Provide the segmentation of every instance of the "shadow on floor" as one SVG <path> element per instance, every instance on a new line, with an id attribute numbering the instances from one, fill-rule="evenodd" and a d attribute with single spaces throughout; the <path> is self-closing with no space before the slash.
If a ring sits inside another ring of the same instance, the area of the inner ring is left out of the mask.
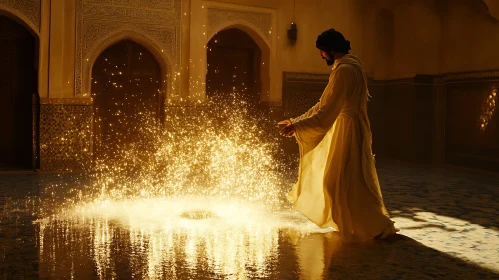
<path id="1" fill-rule="evenodd" d="M 298 275 L 286 275 L 290 279 L 427 279 L 499 279 L 499 274 L 487 269 L 430 248 L 404 235 L 398 235 L 388 240 L 374 241 L 359 244 L 342 242 L 338 234 L 334 232 L 325 234 L 312 234 L 302 238 L 296 242 L 295 247 L 298 263 L 300 267 Z"/>
<path id="2" fill-rule="evenodd" d="M 467 171 L 450 167 L 433 167 L 426 165 L 412 164 L 386 160 L 382 160 L 377 165 L 380 182 L 386 205 L 389 211 L 398 216 L 409 218 L 414 220 L 419 212 L 430 212 L 439 215 L 459 219 L 488 228 L 496 226 L 495 218 L 499 213 L 499 201 L 495 198 L 499 197 L 499 174 L 483 173 L 475 171 Z"/>

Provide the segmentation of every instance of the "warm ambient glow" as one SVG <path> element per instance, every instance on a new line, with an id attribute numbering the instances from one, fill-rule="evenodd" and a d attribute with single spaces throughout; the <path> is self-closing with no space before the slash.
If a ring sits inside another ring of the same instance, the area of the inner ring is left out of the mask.
<path id="1" fill-rule="evenodd" d="M 44 262 L 56 264 L 62 253 L 55 248 L 44 246 L 44 238 L 56 238 L 58 244 L 73 244 L 81 242 L 82 234 L 89 236 L 98 275 L 102 280 L 114 276 L 115 264 L 110 262 L 114 242 L 126 243 L 135 258 L 129 265 L 134 271 L 139 271 L 143 260 L 147 261 L 147 273 L 151 279 L 160 278 L 165 267 L 172 267 L 177 259 L 183 259 L 193 266 L 206 260 L 209 269 L 227 275 L 236 275 L 235 279 L 244 279 L 247 274 L 264 276 L 271 257 L 275 256 L 280 233 L 284 229 L 300 232 L 318 230 L 314 225 L 284 205 L 284 193 L 291 187 L 285 184 L 283 178 L 290 173 L 288 168 L 275 158 L 281 156 L 276 131 L 270 132 L 260 125 L 271 122 L 261 117 L 251 117 L 247 107 L 235 96 L 231 101 L 198 108 L 172 107 L 166 110 L 166 124 L 159 124 L 155 117 L 139 113 L 143 118 L 139 141 L 128 147 L 114 151 L 115 159 L 98 159 L 89 182 L 85 187 L 79 186 L 60 196 L 65 198 L 63 203 L 53 201 L 54 193 L 61 192 L 62 186 L 55 186 L 46 192 L 51 193 L 42 205 L 42 217 L 39 221 L 40 256 Z M 61 225 L 68 230 L 67 234 L 59 235 L 55 233 Z M 124 229 L 129 232 L 125 242 L 120 234 Z M 82 227 L 91 231 L 85 233 L 79 232 Z M 73 254 L 73 259 L 77 260 L 79 255 Z M 170 270 L 166 275 L 176 275 Z"/>
<path id="2" fill-rule="evenodd" d="M 482 132 L 486 130 L 489 123 L 491 119 L 492 119 L 496 109 L 497 103 L 497 88 L 494 87 L 486 98 L 485 102 L 482 106 L 482 112 L 480 118 L 480 129 Z"/>

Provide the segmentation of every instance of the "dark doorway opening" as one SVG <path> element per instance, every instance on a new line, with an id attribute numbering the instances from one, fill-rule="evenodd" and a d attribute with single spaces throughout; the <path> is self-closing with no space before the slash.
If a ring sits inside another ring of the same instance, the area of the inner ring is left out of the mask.
<path id="1" fill-rule="evenodd" d="M 162 90 L 161 69 L 156 59 L 144 46 L 129 40 L 123 40 L 107 48 L 97 59 L 93 67 L 91 84 L 94 109 L 94 158 L 99 159 L 103 158 L 108 159 L 117 158 L 120 150 L 125 150 L 139 142 L 143 144 L 139 131 L 147 124 L 143 121 L 161 121 L 164 114 L 164 95 Z"/>
<path id="2" fill-rule="evenodd" d="M 255 41 L 245 32 L 236 28 L 230 28 L 217 33 L 209 42 L 207 46 L 207 62 L 208 68 L 206 80 L 206 91 L 208 99 L 228 99 L 234 92 L 238 94 L 238 97 L 252 105 L 258 105 L 260 101 L 261 86 L 260 73 L 261 50 Z"/>
<path id="3" fill-rule="evenodd" d="M 37 40 L 30 31 L 17 22 L 0 14 L 0 130 L 3 134 L 0 138 L 0 170 L 34 169 L 39 168 L 39 145 L 38 141 L 39 121 L 39 100 L 37 90 L 38 76 L 38 67 Z"/>

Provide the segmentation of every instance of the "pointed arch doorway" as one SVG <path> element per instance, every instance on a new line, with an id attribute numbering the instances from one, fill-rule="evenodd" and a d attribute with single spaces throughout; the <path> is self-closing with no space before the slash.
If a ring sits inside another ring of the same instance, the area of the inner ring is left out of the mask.
<path id="1" fill-rule="evenodd" d="M 37 37 L 29 30 L 15 20 L 0 13 L 0 122 L 0 130 L 2 134 L 0 138 L 0 170 L 5 170 L 34 169 L 39 168 L 39 147 L 38 138 L 39 124 L 38 120 L 39 112 L 39 100 L 37 92 L 38 82 L 38 66 Z"/>
<path id="2" fill-rule="evenodd" d="M 161 121 L 164 113 L 164 94 L 162 90 L 161 69 L 156 59 L 147 48 L 131 40 L 122 40 L 105 49 L 95 62 L 92 69 L 91 88 L 94 112 L 94 134 L 94 158 L 99 159 L 103 158 L 110 159 L 118 157 L 121 149 L 127 149 L 132 145 L 143 143 L 144 139 L 140 139 L 140 129 L 146 125 L 144 121 Z"/>

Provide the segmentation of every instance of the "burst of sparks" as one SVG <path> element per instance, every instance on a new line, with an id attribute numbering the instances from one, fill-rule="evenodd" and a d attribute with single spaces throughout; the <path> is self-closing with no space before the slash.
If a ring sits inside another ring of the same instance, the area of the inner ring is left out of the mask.
<path id="1" fill-rule="evenodd" d="M 289 220 L 277 218 L 272 215 L 282 215 L 283 194 L 289 187 L 282 178 L 291 170 L 282 161 L 282 156 L 276 131 L 270 131 L 264 126 L 271 122 L 235 96 L 229 100 L 218 100 L 204 106 L 184 107 L 167 107 L 164 121 L 160 121 L 156 115 L 143 111 L 134 116 L 119 115 L 119 122 L 113 128 L 115 138 L 122 139 L 116 146 L 100 143 L 101 147 L 113 149 L 112 157 L 97 158 L 89 182 L 80 184 L 63 196 L 64 203 L 57 203 L 61 208 L 50 215 L 54 203 L 48 203 L 42 212 L 46 212 L 45 219 L 40 220 L 40 253 L 48 263 L 57 263 L 56 252 L 51 248 L 45 248 L 43 241 L 46 235 L 66 240 L 61 243 L 67 244 L 84 238 L 74 228 L 83 224 L 90 225 L 93 257 L 100 279 L 114 277 L 115 273 L 111 261 L 111 245 L 119 230 L 111 221 L 116 221 L 128 228 L 130 237 L 128 247 L 137 254 L 142 253 L 147 247 L 148 274 L 150 278 L 160 277 L 163 273 L 174 274 L 162 270 L 175 262 L 180 250 L 188 263 L 195 265 L 200 258 L 208 259 L 213 270 L 243 279 L 251 266 L 259 273 L 265 273 L 267 259 L 275 254 L 280 229 L 291 224 Z M 133 128 L 133 136 L 126 131 L 119 133 L 118 124 L 129 123 L 141 124 Z M 69 229 L 68 234 L 59 236 L 53 232 L 62 223 Z M 310 228 L 311 224 L 302 221 L 294 225 Z M 135 259 L 130 266 L 138 265 L 139 261 Z M 56 200 L 52 191 L 49 200 Z"/>

